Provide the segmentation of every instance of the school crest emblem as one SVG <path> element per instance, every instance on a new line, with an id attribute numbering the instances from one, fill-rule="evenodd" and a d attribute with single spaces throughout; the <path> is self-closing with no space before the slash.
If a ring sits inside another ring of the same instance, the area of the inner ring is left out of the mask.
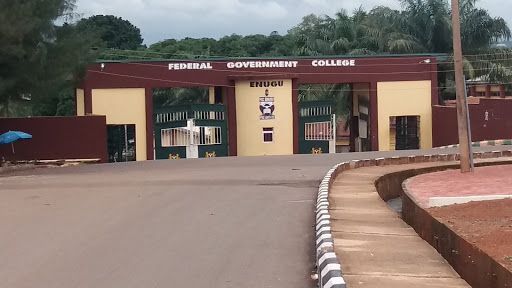
<path id="1" fill-rule="evenodd" d="M 265 91 L 265 97 L 260 97 L 259 102 L 259 108 L 261 112 L 260 119 L 261 120 L 268 120 L 275 119 L 274 111 L 275 109 L 274 101 L 274 97 L 270 97 L 269 95 L 269 91 L 267 88 Z"/>

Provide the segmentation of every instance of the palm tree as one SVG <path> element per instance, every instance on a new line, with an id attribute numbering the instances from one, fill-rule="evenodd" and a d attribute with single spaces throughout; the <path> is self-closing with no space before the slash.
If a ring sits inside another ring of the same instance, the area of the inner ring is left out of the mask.
<path id="1" fill-rule="evenodd" d="M 348 121 L 351 117 L 350 84 L 339 83 L 337 84 L 309 84 L 300 86 L 299 91 L 299 102 L 308 101 L 330 101 L 333 105 L 333 113 L 339 121 L 343 119 L 345 124 L 344 129 L 348 129 L 350 121 Z"/>
<path id="2" fill-rule="evenodd" d="M 381 6 L 375 8 L 367 13 L 359 7 L 351 17 L 343 10 L 337 13 L 335 17 L 310 15 L 304 18 L 303 22 L 291 30 L 290 34 L 295 38 L 298 49 L 297 54 L 302 55 L 362 54 L 385 53 L 399 54 L 408 53 L 452 53 L 451 14 L 450 7 L 447 0 L 400 0 L 403 8 L 401 11 Z M 463 50 L 466 55 L 479 55 L 477 56 L 467 56 L 465 60 L 465 73 L 467 77 L 483 76 L 490 81 L 506 83 L 512 81 L 512 50 L 504 49 L 492 49 L 491 45 L 500 39 L 507 39 L 511 38 L 511 32 L 505 21 L 501 17 L 492 18 L 486 10 L 476 7 L 477 0 L 461 0 L 461 18 Z M 447 87 L 453 78 L 453 66 L 448 62 L 452 62 L 450 56 L 445 63 L 439 66 L 440 74 L 440 86 Z M 446 91 L 441 91 L 450 94 L 450 89 Z"/>
<path id="3" fill-rule="evenodd" d="M 511 32 L 504 19 L 500 17 L 493 18 L 489 15 L 487 10 L 475 7 L 476 0 L 462 0 L 460 9 L 461 11 L 461 31 L 462 45 L 465 52 L 471 52 L 490 49 L 489 48 L 492 44 L 502 39 L 507 39 L 511 37 Z"/>
<path id="4" fill-rule="evenodd" d="M 450 52 L 452 47 L 451 26 L 451 17 L 447 0 L 401 0 L 403 8 L 404 26 L 406 34 L 414 37 L 425 50 L 424 52 L 445 53 Z"/>
<path id="5" fill-rule="evenodd" d="M 366 21 L 375 38 L 379 39 L 379 49 L 393 53 L 414 53 L 421 52 L 444 53 L 452 53 L 451 14 L 447 0 L 401 0 L 403 8 L 402 12 L 383 7 L 376 8 L 371 11 Z M 491 49 L 492 44 L 502 39 L 507 39 L 511 38 L 511 32 L 505 21 L 501 17 L 494 18 L 489 15 L 487 11 L 475 6 L 477 0 L 462 0 L 460 6 L 462 43 L 464 52 L 467 56 L 464 61 L 464 70 L 467 78 L 482 77 L 491 82 L 510 82 L 512 78 L 512 72 L 510 68 L 512 63 L 512 51 L 507 49 Z M 439 65 L 441 87 L 450 87 L 453 83 L 453 60 L 451 56 L 445 62 Z M 454 91 L 450 88 L 442 88 L 441 92 L 448 98 L 454 97 Z"/>
<path id="6" fill-rule="evenodd" d="M 328 16 L 319 16 L 311 14 L 304 17 L 302 23 L 291 29 L 289 33 L 295 40 L 297 48 L 296 54 L 301 55 L 308 55 L 312 56 L 317 55 L 328 55 L 332 54 L 331 48 L 331 44 L 333 40 L 332 35 L 334 19 Z"/>
<path id="7" fill-rule="evenodd" d="M 309 56 L 321 55 L 362 54 L 373 54 L 376 46 L 375 42 L 371 39 L 373 35 L 368 35 L 365 25 L 365 21 L 367 14 L 360 8 L 350 17 L 345 10 L 341 10 L 332 18 L 326 15 L 318 16 L 313 14 L 306 16 L 300 24 L 290 30 L 289 34 L 295 39 L 297 50 L 295 54 Z"/>
<path id="8" fill-rule="evenodd" d="M 499 17 L 494 18 L 490 16 L 486 10 L 475 7 L 476 0 L 463 0 L 461 3 L 461 35 L 464 52 L 474 72 L 475 76 L 483 78 L 488 81 L 506 83 L 512 81 L 512 50 L 508 49 L 495 48 L 491 48 L 491 45 L 503 39 L 510 39 L 511 35 L 511 31 L 503 18 Z"/>

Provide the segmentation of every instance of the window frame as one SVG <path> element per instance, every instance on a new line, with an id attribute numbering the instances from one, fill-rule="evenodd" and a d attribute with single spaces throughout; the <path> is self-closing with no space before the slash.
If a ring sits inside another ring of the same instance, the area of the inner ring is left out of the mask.
<path id="1" fill-rule="evenodd" d="M 268 144 L 274 143 L 274 128 L 272 127 L 266 127 L 262 128 L 262 137 L 263 143 Z M 270 135 L 271 138 L 270 141 L 267 141 L 265 137 L 266 135 Z"/>

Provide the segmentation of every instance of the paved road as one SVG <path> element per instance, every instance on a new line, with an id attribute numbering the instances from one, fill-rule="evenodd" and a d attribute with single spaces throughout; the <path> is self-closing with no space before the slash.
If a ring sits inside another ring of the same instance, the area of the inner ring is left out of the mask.
<path id="1" fill-rule="evenodd" d="M 313 234 L 313 202 L 318 183 L 324 174 L 332 165 L 348 159 L 362 159 L 390 154 L 358 154 L 319 155 L 301 155 L 292 156 L 165 161 L 42 169 L 17 173 L 13 176 L 0 178 L 0 287 L 76 288 L 81 287 L 109 288 L 190 287 L 246 287 L 265 288 L 312 287 L 316 284 L 309 278 L 314 267 Z"/>

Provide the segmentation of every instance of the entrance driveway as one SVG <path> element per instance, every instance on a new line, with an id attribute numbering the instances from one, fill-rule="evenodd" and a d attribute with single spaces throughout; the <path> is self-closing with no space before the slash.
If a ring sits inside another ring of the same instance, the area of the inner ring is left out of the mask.
<path id="1" fill-rule="evenodd" d="M 0 287 L 38 288 L 103 287 L 107 288 L 192 287 L 245 287 L 263 288 L 312 287 L 316 284 L 309 278 L 315 263 L 313 247 L 314 200 L 319 181 L 334 164 L 351 159 L 362 159 L 392 154 L 390 153 L 359 153 L 330 155 L 301 155 L 277 157 L 227 158 L 96 165 L 62 168 L 53 168 L 22 172 L 0 179 Z"/>

